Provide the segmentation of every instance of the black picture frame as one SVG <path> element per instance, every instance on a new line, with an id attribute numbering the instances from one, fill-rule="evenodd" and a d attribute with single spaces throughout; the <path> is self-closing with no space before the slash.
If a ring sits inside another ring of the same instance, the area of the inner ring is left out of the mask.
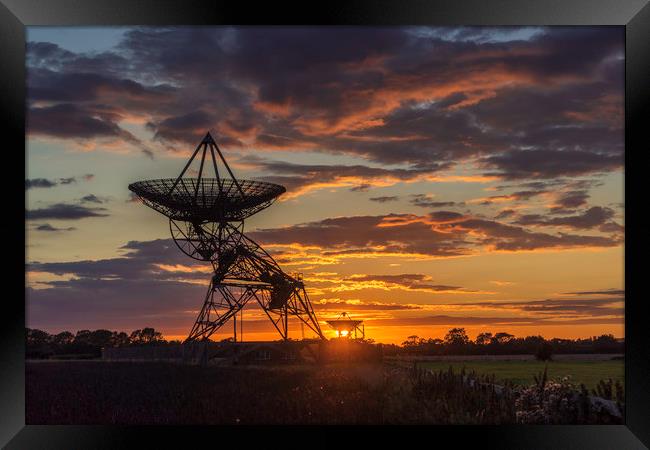
<path id="1" fill-rule="evenodd" d="M 626 32 L 625 175 L 626 229 L 625 274 L 626 305 L 625 324 L 626 352 L 625 363 L 626 425 L 593 426 L 502 426 L 458 427 L 376 428 L 359 430 L 380 438 L 388 434 L 411 441 L 410 445 L 437 445 L 445 440 L 455 447 L 463 447 L 469 443 L 480 444 L 483 448 L 552 449 L 641 449 L 650 446 L 650 349 L 643 310 L 641 263 L 647 244 L 641 228 L 642 210 L 640 206 L 643 151 L 647 152 L 648 127 L 642 118 L 650 116 L 650 7 L 647 0 L 399 0 L 360 0 L 294 4 L 198 1 L 160 0 L 0 0 L 0 102 L 5 186 L 12 194 L 5 197 L 5 216 L 1 226 L 13 247 L 5 257 L 5 285 L 17 287 L 26 273 L 18 261 L 25 256 L 25 239 L 21 170 L 26 162 L 18 153 L 25 148 L 25 27 L 35 25 L 99 25 L 217 25 L 224 24 L 335 25 L 624 25 Z M 252 439 L 273 443 L 297 441 L 297 445 L 310 445 L 314 438 L 321 444 L 339 445 L 336 431 L 276 428 L 253 432 L 223 427 L 121 427 L 99 426 L 25 426 L 24 383 L 25 316 L 23 284 L 15 295 L 4 289 L 0 350 L 0 418 L 0 443 L 11 449 L 143 447 L 193 446 L 197 439 L 227 446 L 225 439 L 238 438 L 238 446 Z M 297 436 L 297 431 L 312 435 L 309 441 Z M 7 159 L 18 154 L 12 163 Z"/>

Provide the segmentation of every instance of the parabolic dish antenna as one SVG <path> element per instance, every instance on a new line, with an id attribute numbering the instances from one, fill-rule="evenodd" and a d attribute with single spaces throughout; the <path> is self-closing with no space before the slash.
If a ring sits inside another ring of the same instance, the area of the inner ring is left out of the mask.
<path id="1" fill-rule="evenodd" d="M 251 300 L 255 298 L 284 340 L 288 339 L 289 316 L 296 317 L 320 338 L 325 339 L 301 279 L 284 273 L 275 260 L 255 242 L 243 234 L 244 220 L 270 206 L 286 189 L 280 185 L 261 181 L 237 180 L 211 135 L 207 133 L 177 178 L 145 180 L 130 184 L 129 188 L 146 205 L 169 218 L 171 235 L 181 251 L 192 258 L 212 263 L 213 273 L 203 307 L 186 341 L 206 340 Z M 199 168 L 189 170 L 193 162 Z M 213 176 L 204 176 L 212 168 Z M 197 177 L 183 177 L 188 173 Z M 227 172 L 230 178 L 221 177 Z"/>
<path id="2" fill-rule="evenodd" d="M 190 221 L 207 221 L 224 222 L 241 221 L 270 206 L 277 197 L 287 191 L 283 186 L 261 181 L 206 178 L 193 179 L 184 178 L 182 179 L 158 179 L 135 182 L 129 185 L 129 189 L 141 198 L 145 204 L 173 220 Z"/>

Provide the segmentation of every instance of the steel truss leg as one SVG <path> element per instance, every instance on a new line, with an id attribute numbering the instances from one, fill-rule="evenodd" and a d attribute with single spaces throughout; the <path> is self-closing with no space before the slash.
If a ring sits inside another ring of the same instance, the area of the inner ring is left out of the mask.
<path id="1" fill-rule="evenodd" d="M 288 340 L 288 318 L 291 316 L 297 318 L 316 334 L 320 338 L 325 338 L 321 330 L 314 312 L 308 299 L 304 286 L 296 286 L 288 301 L 283 307 L 277 308 L 273 308 L 269 307 L 270 299 L 270 295 L 268 290 L 260 290 L 254 295 L 260 306 L 269 318 L 276 329 L 284 340 Z"/>
<path id="2" fill-rule="evenodd" d="M 204 340 L 208 338 L 243 308 L 248 301 L 254 297 L 283 339 L 288 340 L 289 316 L 295 316 L 320 338 L 325 339 L 302 281 L 285 273 L 273 258 L 256 243 L 236 229 L 232 229 L 230 238 L 239 243 L 228 253 L 224 254 L 223 261 L 217 260 L 213 262 L 215 272 L 201 311 L 186 341 Z M 239 287 L 232 287 L 233 280 L 237 281 Z M 230 280 L 230 285 L 225 284 L 224 280 Z"/>
<path id="3" fill-rule="evenodd" d="M 242 288 L 228 286 L 221 284 L 214 284 L 211 282 L 209 286 L 203 306 L 186 341 L 187 342 L 191 341 L 206 340 L 232 317 L 238 313 L 250 299 L 254 297 L 255 293 L 255 289 L 250 287 Z"/>

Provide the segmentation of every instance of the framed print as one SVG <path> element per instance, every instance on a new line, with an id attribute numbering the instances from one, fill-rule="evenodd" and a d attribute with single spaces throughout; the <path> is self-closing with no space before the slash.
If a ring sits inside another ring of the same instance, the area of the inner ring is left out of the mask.
<path id="1" fill-rule="evenodd" d="M 372 435 L 441 436 L 462 446 L 491 444 L 494 448 L 647 448 L 649 356 L 643 321 L 639 263 L 645 248 L 638 206 L 648 97 L 650 10 L 646 1 L 344 2 L 298 8 L 210 3 L 2 0 L 2 97 L 8 189 L 24 189 L 24 210 L 18 195 L 6 196 L 7 282 L 24 287 L 5 301 L 2 444 L 10 448 L 121 448 L 143 438 L 155 447 L 188 446 L 201 439 L 274 440 L 316 432 L 340 446 L 328 428 L 342 424 Z M 10 158 L 12 150 L 24 148 L 24 158 Z"/>

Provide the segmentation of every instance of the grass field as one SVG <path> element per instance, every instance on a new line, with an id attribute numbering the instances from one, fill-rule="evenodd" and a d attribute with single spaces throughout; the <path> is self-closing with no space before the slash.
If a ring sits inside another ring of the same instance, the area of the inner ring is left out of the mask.
<path id="1" fill-rule="evenodd" d="M 258 368 L 204 367 L 152 362 L 56 361 L 28 362 L 26 366 L 26 422 L 32 424 L 248 424 L 326 423 L 330 424 L 351 423 L 382 423 L 381 391 L 372 376 L 363 376 L 340 368 L 296 367 Z"/>
<path id="2" fill-rule="evenodd" d="M 449 362 L 426 363 L 446 370 L 443 374 L 414 371 L 405 365 L 367 364 L 333 364 L 318 366 L 243 367 L 195 366 L 158 362 L 46 361 L 26 363 L 26 423 L 31 424 L 376 424 L 503 424 L 516 423 L 518 410 L 512 389 L 499 393 L 493 388 L 485 387 L 489 380 L 471 385 L 463 383 L 459 373 L 448 374 Z M 570 373 L 588 383 L 601 377 L 622 377 L 623 361 L 550 363 L 552 374 Z M 515 361 L 484 362 L 476 361 L 470 365 L 486 372 L 524 381 L 544 365 L 535 362 Z M 579 413 L 577 408 L 573 417 L 551 409 L 545 414 L 557 423 L 621 423 L 591 412 Z M 576 402 L 576 408 L 584 403 Z"/>
<path id="3" fill-rule="evenodd" d="M 524 360 L 520 361 L 512 360 L 510 361 L 435 361 L 419 362 L 418 367 L 436 370 L 447 370 L 451 365 L 456 372 L 464 367 L 467 371 L 473 370 L 478 373 L 490 375 L 494 374 L 497 380 L 508 380 L 516 384 L 530 384 L 534 382 L 533 376 L 543 371 L 546 363 L 538 361 Z M 614 381 L 619 380 L 623 385 L 624 381 L 624 360 L 605 360 L 603 361 L 548 361 L 548 377 L 552 378 L 570 376 L 573 383 L 577 384 L 584 383 L 587 388 L 592 389 L 601 380 L 610 378 Z"/>

